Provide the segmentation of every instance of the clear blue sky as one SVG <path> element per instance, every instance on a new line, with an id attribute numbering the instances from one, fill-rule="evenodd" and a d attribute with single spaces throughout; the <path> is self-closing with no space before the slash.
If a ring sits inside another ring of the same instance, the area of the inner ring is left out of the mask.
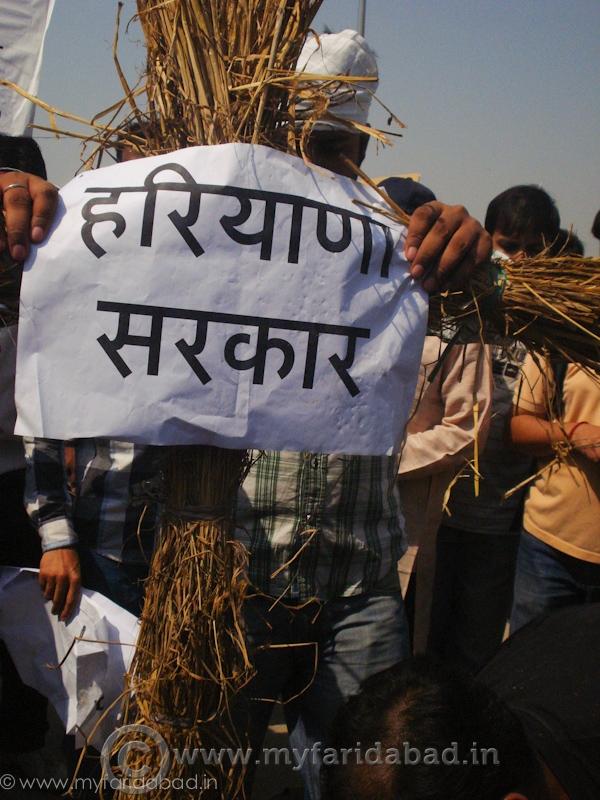
<path id="1" fill-rule="evenodd" d="M 407 125 L 404 137 L 378 155 L 373 143 L 365 166 L 371 176 L 416 171 L 444 202 L 461 202 L 482 221 L 489 199 L 514 183 L 539 183 L 556 198 L 564 226 L 573 226 L 585 243 L 587 255 L 598 255 L 598 245 L 589 232 L 594 215 L 600 207 L 600 2 L 596 0 L 459 0 L 367 0 L 366 36 L 378 54 L 381 77 L 379 95 Z M 48 33 L 40 97 L 58 107 L 89 117 L 122 96 L 111 57 L 117 3 L 112 0 L 57 0 L 54 16 Z M 79 147 L 71 142 L 57 143 L 45 137 L 40 139 L 52 179 L 62 185 L 77 169 Z M 325 0 L 314 26 L 318 31 L 358 26 L 358 0 Z M 139 30 L 133 26 L 128 36 L 122 35 L 120 51 L 128 75 L 135 76 L 144 66 L 144 51 Z M 124 21 L 136 10 L 133 0 L 125 0 Z M 375 113 L 373 122 L 383 126 L 386 116 Z M 36 121 L 46 125 L 45 114 L 38 112 Z"/>

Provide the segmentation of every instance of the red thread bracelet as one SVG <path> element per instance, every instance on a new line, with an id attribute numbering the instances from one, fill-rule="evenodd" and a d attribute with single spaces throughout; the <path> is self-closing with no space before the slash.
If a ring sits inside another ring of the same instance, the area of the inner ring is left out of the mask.
<path id="1" fill-rule="evenodd" d="M 580 421 L 575 424 L 571 430 L 568 435 L 568 440 L 571 441 L 574 433 L 577 428 L 581 425 L 586 424 L 586 422 L 584 421 Z"/>

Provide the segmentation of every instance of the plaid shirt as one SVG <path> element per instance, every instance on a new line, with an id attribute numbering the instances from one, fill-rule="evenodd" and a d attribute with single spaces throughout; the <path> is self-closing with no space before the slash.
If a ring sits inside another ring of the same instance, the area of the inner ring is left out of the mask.
<path id="1" fill-rule="evenodd" d="M 156 498 L 160 477 L 160 448 L 139 446 L 119 441 L 103 439 L 80 439 L 67 442 L 45 439 L 25 439 L 27 465 L 25 502 L 27 510 L 41 537 L 43 551 L 79 545 L 85 546 L 108 558 L 125 563 L 146 563 L 152 551 L 156 522 Z"/>
<path id="2" fill-rule="evenodd" d="M 397 484 L 398 459 L 393 457 L 367 457 L 306 453 L 253 451 L 256 460 L 242 486 L 238 496 L 236 537 L 249 549 L 249 579 L 258 590 L 268 595 L 298 601 L 316 597 L 325 600 L 373 591 L 398 588 L 396 564 L 406 548 Z"/>

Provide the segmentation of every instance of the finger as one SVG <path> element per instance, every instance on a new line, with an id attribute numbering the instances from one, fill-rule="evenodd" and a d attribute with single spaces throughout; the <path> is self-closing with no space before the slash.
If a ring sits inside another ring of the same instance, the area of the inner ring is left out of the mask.
<path id="1" fill-rule="evenodd" d="M 65 602 L 63 613 L 60 618 L 62 621 L 66 621 L 71 615 L 79 598 L 80 592 L 80 579 L 78 578 L 71 578 L 69 587 Z"/>
<path id="2" fill-rule="evenodd" d="M 445 210 L 435 221 L 431 228 L 422 241 L 413 262 L 412 275 L 421 273 L 425 278 L 430 276 L 434 279 L 438 278 L 439 261 L 457 231 L 463 222 L 459 215 Z M 456 253 L 452 260 L 446 259 L 446 271 L 449 263 L 455 263 Z"/>
<path id="3" fill-rule="evenodd" d="M 448 241 L 439 259 L 422 283 L 425 290 L 430 292 L 442 287 L 447 288 L 456 288 L 463 286 L 475 265 L 475 253 L 479 236 L 481 229 L 478 223 L 474 220 L 466 222 L 459 226 L 457 230 Z"/>
<path id="4" fill-rule="evenodd" d="M 63 578 L 59 578 L 56 582 L 52 599 L 53 603 L 52 608 L 52 614 L 60 615 L 63 610 L 69 586 L 69 580 L 65 577 Z"/>
<path id="5" fill-rule="evenodd" d="M 44 590 L 44 599 L 47 601 L 52 599 L 54 594 L 55 586 L 56 582 L 55 578 L 50 577 L 47 578 Z"/>
<path id="6" fill-rule="evenodd" d="M 24 261 L 29 251 L 29 238 L 32 202 L 29 191 L 27 175 L 17 173 L 3 173 L 3 180 L 0 185 L 2 189 L 2 202 L 5 215 L 5 224 L 7 241 L 10 254 L 13 259 L 18 262 Z M 14 180 L 9 181 L 10 176 L 14 176 Z M 20 185 L 11 187 L 11 183 Z"/>
<path id="7" fill-rule="evenodd" d="M 488 262 L 492 255 L 493 247 L 491 235 L 484 229 L 482 229 L 478 242 L 476 250 L 476 267 Z"/>
<path id="8" fill-rule="evenodd" d="M 451 291 L 462 289 L 468 284 L 469 280 L 476 268 L 475 258 L 473 254 L 470 254 L 464 259 L 462 263 L 452 274 L 448 280 L 443 286 L 444 289 Z"/>
<path id="9" fill-rule="evenodd" d="M 587 458 L 593 462 L 598 462 L 600 459 L 600 449 L 595 446 L 589 446 L 582 449 L 583 453 Z"/>
<path id="10" fill-rule="evenodd" d="M 44 239 L 48 232 L 55 215 L 58 201 L 58 191 L 56 187 L 46 181 L 40 180 L 30 180 L 30 186 L 32 202 L 31 219 L 31 241 L 35 243 L 40 243 Z"/>
<path id="11" fill-rule="evenodd" d="M 411 274 L 413 278 L 418 279 L 422 278 L 425 271 L 423 266 L 419 262 L 415 260 L 423 241 L 439 217 L 442 211 L 440 204 L 436 202 L 431 202 L 419 207 L 412 215 L 409 224 L 405 244 L 405 256 L 412 265 L 411 270 Z"/>

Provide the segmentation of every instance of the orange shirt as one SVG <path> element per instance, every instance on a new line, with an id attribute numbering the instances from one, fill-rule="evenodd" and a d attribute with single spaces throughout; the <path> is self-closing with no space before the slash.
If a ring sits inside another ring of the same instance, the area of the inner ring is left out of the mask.
<path id="1" fill-rule="evenodd" d="M 574 449 L 565 461 L 543 472 L 532 485 L 525 505 L 524 526 L 527 531 L 549 545 L 573 557 L 594 563 L 600 563 L 600 463 L 594 463 Z M 568 431 L 575 422 L 583 421 L 600 426 L 600 386 L 576 365 L 568 364 L 563 390 L 565 427 Z M 516 390 L 515 403 L 521 413 L 531 413 L 548 419 L 548 381 L 531 357 L 527 356 L 523 369 L 522 379 Z M 553 458 L 549 457 L 538 461 L 538 470 L 550 463 Z"/>

